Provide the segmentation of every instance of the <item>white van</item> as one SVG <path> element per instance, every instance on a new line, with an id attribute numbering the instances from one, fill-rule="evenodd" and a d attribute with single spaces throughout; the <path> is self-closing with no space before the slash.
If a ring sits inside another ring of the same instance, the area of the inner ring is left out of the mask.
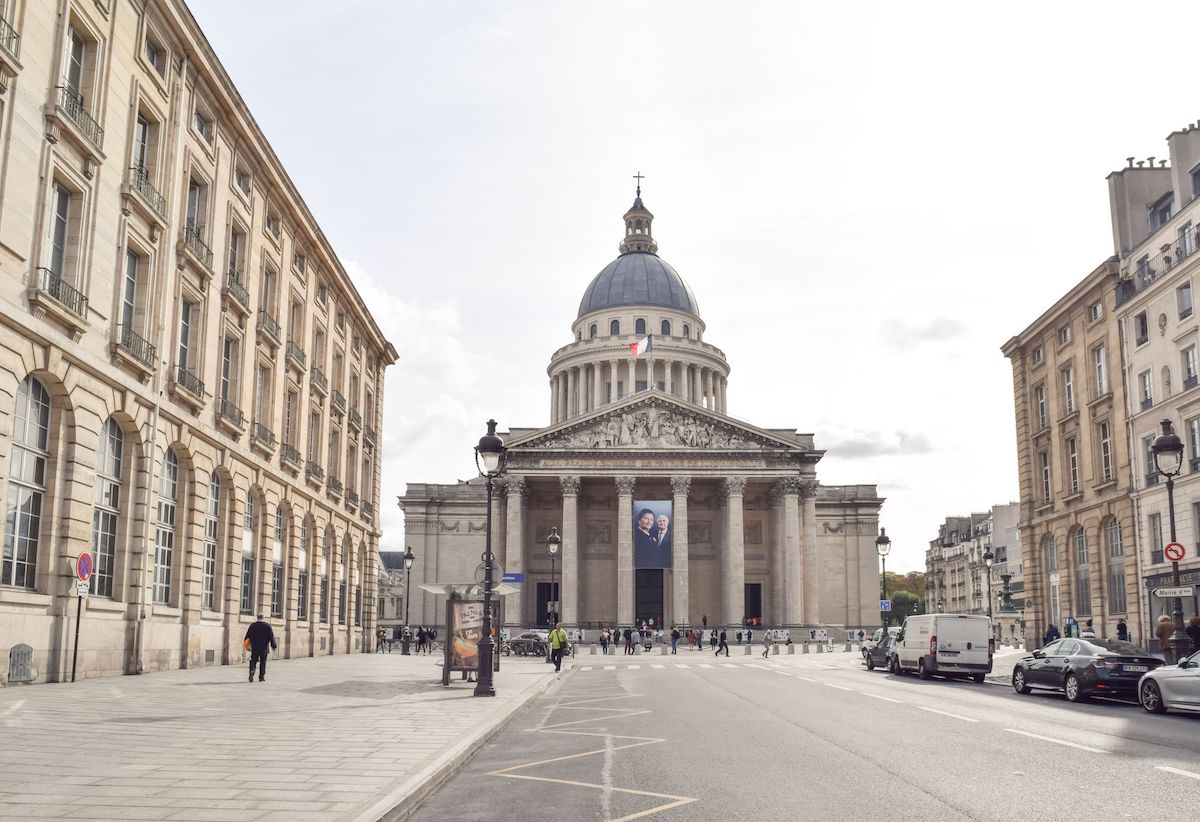
<path id="1" fill-rule="evenodd" d="M 970 675 L 980 684 L 993 667 L 994 643 L 991 620 L 988 616 L 952 614 L 926 614 L 907 617 L 895 646 L 895 653 L 890 664 L 894 673 L 916 672 L 923 680 L 935 675 Z"/>

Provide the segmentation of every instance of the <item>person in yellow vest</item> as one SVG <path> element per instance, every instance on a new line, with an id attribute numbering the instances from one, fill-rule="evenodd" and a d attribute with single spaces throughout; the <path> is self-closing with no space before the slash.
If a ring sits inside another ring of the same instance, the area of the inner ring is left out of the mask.
<path id="1" fill-rule="evenodd" d="M 551 659 L 555 666 L 555 671 L 559 672 L 561 668 L 562 658 L 568 643 L 568 638 L 566 633 L 563 629 L 561 623 L 556 623 L 555 627 L 551 632 L 549 638 L 551 649 Z"/>

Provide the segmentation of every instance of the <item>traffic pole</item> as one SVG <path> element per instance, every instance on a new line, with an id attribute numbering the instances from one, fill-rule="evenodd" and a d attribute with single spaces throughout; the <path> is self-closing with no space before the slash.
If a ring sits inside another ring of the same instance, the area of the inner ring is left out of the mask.
<path id="1" fill-rule="evenodd" d="M 71 681 L 73 684 L 76 680 L 76 671 L 78 651 L 80 623 L 80 619 L 82 607 L 82 596 L 77 596 L 77 609 L 75 627 L 74 644 L 72 662 Z"/>

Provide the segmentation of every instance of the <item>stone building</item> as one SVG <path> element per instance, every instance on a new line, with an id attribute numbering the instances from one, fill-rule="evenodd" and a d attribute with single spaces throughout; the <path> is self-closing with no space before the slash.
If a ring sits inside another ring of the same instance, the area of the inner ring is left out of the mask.
<path id="1" fill-rule="evenodd" d="M 0 492 L 7 500 L 0 588 L 0 633 L 14 678 L 56 681 L 68 676 L 76 599 L 76 557 L 89 550 L 95 558 L 79 631 L 79 677 L 228 663 L 240 658 L 244 627 L 261 611 L 273 621 L 286 657 L 358 650 L 371 628 L 378 542 L 379 442 L 384 368 L 396 358 L 325 237 L 182 0 L 64 0 L 0 5 L 0 351 Z"/>
<path id="2" fill-rule="evenodd" d="M 505 572 L 520 576 L 519 592 L 506 597 L 504 621 L 512 626 L 544 624 L 556 599 L 566 625 L 584 627 L 650 621 L 660 625 L 738 624 L 747 619 L 788 626 L 874 626 L 878 619 L 879 563 L 874 544 L 882 502 L 873 485 L 827 486 L 819 484 L 816 467 L 823 454 L 810 433 L 755 427 L 727 415 L 728 364 L 722 351 L 708 341 L 696 298 L 677 272 L 657 254 L 652 215 L 642 202 L 639 196 L 625 216 L 620 255 L 589 283 L 571 327 L 572 342 L 553 353 L 550 360 L 551 426 L 513 429 L 505 435 L 508 452 L 507 473 L 494 510 L 494 547 Z M 413 583 L 414 613 L 425 623 L 444 621 L 442 599 L 418 591 L 418 582 L 474 581 L 482 550 L 485 510 L 483 482 L 475 480 L 455 485 L 410 483 L 400 502 L 405 512 L 407 543 L 417 554 Z M 554 527 L 562 534 L 561 553 L 553 561 L 546 551 L 546 537 Z M 652 335 L 652 350 L 635 357 L 630 345 Z"/>

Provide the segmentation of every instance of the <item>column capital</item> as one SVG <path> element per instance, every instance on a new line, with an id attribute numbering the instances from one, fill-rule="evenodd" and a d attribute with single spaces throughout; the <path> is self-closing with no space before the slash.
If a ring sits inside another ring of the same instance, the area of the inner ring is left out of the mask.
<path id="1" fill-rule="evenodd" d="M 804 489 L 804 481 L 799 477 L 782 477 L 776 485 L 776 490 L 783 495 L 797 495 L 803 493 Z"/>
<path id="2" fill-rule="evenodd" d="M 633 477 L 616 477 L 615 482 L 619 494 L 624 494 L 633 495 L 636 479 Z"/>
<path id="3" fill-rule="evenodd" d="M 804 497 L 814 497 L 817 495 L 819 487 L 819 481 L 814 478 L 801 479 L 801 492 Z"/>
<path id="4" fill-rule="evenodd" d="M 508 496 L 525 496 L 528 492 L 528 485 L 525 477 L 518 475 L 511 475 L 503 478 L 502 480 Z"/>
<path id="5" fill-rule="evenodd" d="M 580 489 L 581 483 L 580 477 L 575 475 L 559 476 L 560 486 L 564 496 L 570 495 L 573 496 L 578 495 Z"/>
<path id="6" fill-rule="evenodd" d="M 672 476 L 671 483 L 673 493 L 677 495 L 688 496 L 690 489 L 691 477 L 679 476 Z"/>
<path id="7" fill-rule="evenodd" d="M 733 496 L 739 496 L 743 495 L 746 485 L 746 478 L 742 477 L 727 477 L 722 481 L 721 490 L 722 494 L 727 498 Z"/>

